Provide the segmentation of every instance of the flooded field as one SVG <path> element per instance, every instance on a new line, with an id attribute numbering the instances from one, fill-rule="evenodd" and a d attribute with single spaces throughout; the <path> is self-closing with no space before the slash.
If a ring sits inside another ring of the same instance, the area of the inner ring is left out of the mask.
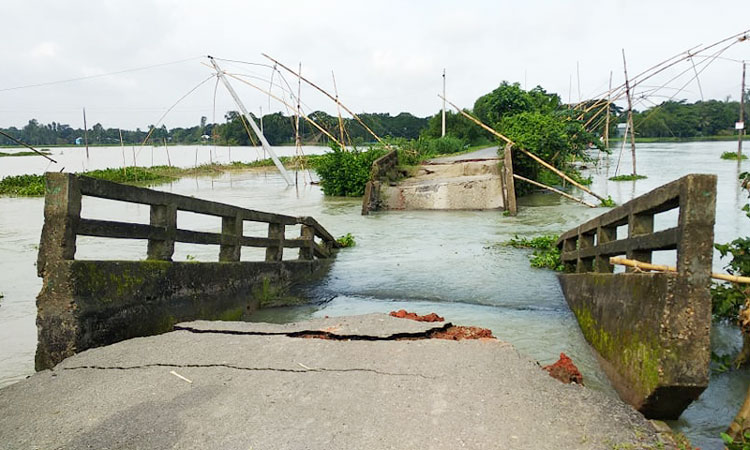
<path id="1" fill-rule="evenodd" d="M 317 186 L 288 187 L 276 171 L 229 172 L 220 177 L 185 178 L 157 189 L 283 214 L 313 216 L 336 236 L 352 232 L 358 245 L 340 252 L 327 277 L 301 292 L 321 305 L 268 310 L 258 313 L 253 320 L 281 322 L 316 317 L 391 311 L 402 308 L 422 314 L 434 312 L 455 323 L 488 327 L 499 339 L 511 342 L 518 350 L 545 365 L 556 360 L 560 352 L 565 352 L 578 364 L 588 387 L 615 395 L 598 366 L 562 296 L 555 273 L 528 267 L 528 252 L 500 245 L 515 235 L 527 236 L 562 232 L 603 212 L 547 194 L 535 194 L 521 200 L 520 214 L 514 219 L 496 211 L 414 211 L 377 213 L 360 217 L 360 199 L 325 198 Z M 0 305 L 0 388 L 32 374 L 36 341 L 35 298 L 41 286 L 34 267 L 42 222 L 43 199 L 0 198 L 0 293 L 5 294 Z M 717 205 L 716 242 L 724 242 L 750 234 L 750 221 L 740 209 L 748 199 L 738 186 L 737 175 L 744 169 L 736 162 L 719 160 L 719 155 L 734 145 L 730 142 L 691 143 L 639 145 L 639 172 L 649 177 L 635 182 L 608 182 L 615 170 L 619 149 L 589 173 L 593 178 L 592 189 L 621 203 L 688 173 L 714 173 L 719 175 Z M 718 433 L 724 429 L 742 403 L 749 381 L 744 371 L 713 375 L 709 389 L 675 423 L 701 448 L 719 448 Z M 146 242 L 80 238 L 78 258 L 101 259 L 106 244 L 106 259 L 145 258 Z M 52 149 L 69 171 L 121 166 L 123 160 L 120 148 L 94 149 L 88 162 L 79 149 Z M 132 205 L 125 209 L 115 202 L 86 200 L 82 208 L 85 217 L 148 222 L 148 207 Z M 38 157 L 0 158 L 0 176 L 58 170 L 60 165 L 47 168 L 47 161 Z M 714 325 L 712 346 L 719 353 L 726 353 L 740 346 L 739 335 L 734 326 Z M 176 245 L 175 259 L 217 260 L 219 247 Z M 170 147 L 171 163 L 185 167 L 195 164 L 196 147 Z M 216 231 L 219 222 L 187 216 L 179 219 L 182 226 L 201 231 Z M 212 161 L 229 162 L 229 149 L 200 147 L 200 163 Z M 233 147 L 231 160 L 253 160 L 261 149 Z M 630 173 L 630 159 L 623 154 L 619 173 Z M 137 156 L 138 165 L 149 165 L 151 147 L 144 147 L 144 161 Z M 257 258 L 261 255 L 243 251 L 243 259 Z M 310 154 L 324 151 L 321 147 L 305 149 Z M 723 265 L 716 254 L 714 265 L 718 271 Z M 664 262 L 673 264 L 668 255 L 660 255 Z M 165 155 L 153 163 L 166 164 Z"/>

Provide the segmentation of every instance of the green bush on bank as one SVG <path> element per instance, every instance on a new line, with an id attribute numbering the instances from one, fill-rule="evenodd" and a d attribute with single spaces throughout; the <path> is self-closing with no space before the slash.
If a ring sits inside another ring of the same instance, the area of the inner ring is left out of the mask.
<path id="1" fill-rule="evenodd" d="M 371 148 L 365 152 L 356 149 L 349 151 L 342 149 L 337 144 L 331 144 L 331 150 L 318 159 L 315 170 L 320 178 L 320 185 L 325 195 L 332 196 L 362 196 L 366 185 L 369 180 L 372 163 L 387 152 L 382 148 Z"/>

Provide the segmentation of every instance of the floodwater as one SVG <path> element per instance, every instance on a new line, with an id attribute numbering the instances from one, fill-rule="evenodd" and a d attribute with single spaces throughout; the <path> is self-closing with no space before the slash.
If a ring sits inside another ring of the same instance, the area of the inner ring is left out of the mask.
<path id="1" fill-rule="evenodd" d="M 529 267 L 527 251 L 498 245 L 516 235 L 527 236 L 562 232 L 603 212 L 549 194 L 535 194 L 521 200 L 520 214 L 514 219 L 496 211 L 426 211 L 382 212 L 360 217 L 360 199 L 325 198 L 317 186 L 288 187 L 275 171 L 230 172 L 219 177 L 184 178 L 156 189 L 234 204 L 243 207 L 293 215 L 312 215 L 336 236 L 352 232 L 358 245 L 340 251 L 327 277 L 299 292 L 320 303 L 316 306 L 274 309 L 259 312 L 252 320 L 288 321 L 328 315 L 333 316 L 405 309 L 423 314 L 435 311 L 454 323 L 489 327 L 498 338 L 512 343 L 520 352 L 543 364 L 554 362 L 562 351 L 572 357 L 583 373 L 587 387 L 616 395 L 608 384 L 564 300 L 554 273 Z M 0 305 L 0 388 L 32 374 L 36 339 L 34 299 L 40 288 L 34 265 L 42 223 L 43 199 L 0 198 L 0 290 L 5 296 Z M 736 162 L 719 160 L 721 152 L 734 149 L 731 142 L 638 145 L 638 169 L 649 178 L 635 182 L 613 182 L 606 180 L 615 173 L 619 149 L 591 171 L 594 192 L 611 196 L 619 204 L 688 173 L 714 173 L 719 175 L 717 205 L 716 242 L 724 242 L 750 234 L 750 222 L 740 209 L 748 197 L 738 188 L 737 175 L 744 169 Z M 703 449 L 722 448 L 718 436 L 739 409 L 750 381 L 744 371 L 713 374 L 710 387 L 674 424 Z M 106 243 L 108 259 L 145 258 L 146 242 L 79 238 L 78 258 L 101 258 L 102 245 Z M 84 199 L 84 217 L 148 223 L 148 207 L 109 201 Z M 0 158 L 0 176 L 43 171 L 46 164 L 37 157 Z M 716 324 L 712 333 L 714 350 L 721 354 L 738 350 L 741 340 L 735 326 Z M 175 260 L 217 260 L 218 247 L 176 244 Z M 92 150 L 87 169 L 122 165 L 121 148 Z M 179 227 L 209 232 L 220 230 L 220 221 L 181 212 L 178 219 Z M 196 149 L 192 147 L 171 147 L 172 164 L 193 166 Z M 232 149 L 232 160 L 256 159 L 254 148 Z M 87 164 L 81 149 L 64 149 L 72 155 L 68 168 Z M 674 225 L 675 215 L 664 214 L 656 217 L 656 230 Z M 654 255 L 657 262 L 675 264 L 673 251 Z M 630 173 L 630 157 L 624 153 L 618 173 Z M 262 259 L 262 251 L 243 251 L 243 260 Z M 229 159 L 227 148 L 218 148 L 209 157 Z M 264 227 L 247 225 L 245 235 L 265 233 Z M 720 270 L 723 264 L 716 254 L 713 265 Z M 290 227 L 286 235 L 299 233 Z M 307 153 L 323 151 L 315 147 Z"/>

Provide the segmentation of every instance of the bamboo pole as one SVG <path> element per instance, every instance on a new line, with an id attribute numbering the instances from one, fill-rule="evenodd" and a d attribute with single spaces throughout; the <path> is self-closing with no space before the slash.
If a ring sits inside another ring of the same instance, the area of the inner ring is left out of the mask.
<path id="1" fill-rule="evenodd" d="M 169 167 L 172 167 L 171 163 L 171 159 L 170 157 L 168 148 L 166 138 L 163 137 L 163 141 L 165 149 L 166 155 L 167 155 L 168 163 Z M 230 157 L 230 163 L 231 161 L 231 155 Z M 229 147 L 230 149 L 232 148 L 230 147 Z"/>
<path id="2" fill-rule="evenodd" d="M 738 162 L 741 161 L 742 155 L 742 144 L 744 129 L 744 109 L 745 87 L 745 83 L 746 63 L 747 62 L 743 61 L 742 66 L 743 67 L 742 74 L 741 92 L 740 101 L 740 112 L 739 123 L 743 123 L 743 128 L 738 131 L 738 145 L 737 158 Z"/>
<path id="3" fill-rule="evenodd" d="M 625 83 L 628 105 L 628 121 L 630 125 L 631 146 L 632 162 L 633 170 L 632 174 L 637 176 L 636 161 L 635 133 L 633 119 L 632 92 L 628 78 L 626 61 L 624 49 L 622 49 L 623 65 L 624 69 Z M 627 140 L 627 135 L 623 138 Z"/>
<path id="4" fill-rule="evenodd" d="M 338 103 L 338 93 L 335 76 L 335 75 L 332 69 L 332 76 L 335 96 L 337 103 L 338 121 L 339 125 L 340 137 L 342 143 L 345 142 L 344 129 L 343 119 L 342 118 L 340 105 Z"/>
<path id="5" fill-rule="evenodd" d="M 513 177 L 531 184 L 553 192 L 558 194 L 564 197 L 580 203 L 592 208 L 596 208 L 596 205 L 591 204 L 581 199 L 575 197 L 557 189 L 524 177 L 517 174 L 513 174 Z"/>
<path id="6" fill-rule="evenodd" d="M 593 196 L 602 201 L 605 201 L 605 199 L 574 180 L 547 162 L 535 155 L 522 148 L 518 147 L 517 149 L 543 166 L 552 171 L 565 180 L 569 182 L 583 191 Z M 455 104 L 447 100 L 443 96 L 439 95 L 443 99 L 460 113 L 481 127 L 497 137 L 505 141 L 506 143 L 515 144 L 513 141 L 480 121 L 456 106 Z"/>
<path id="7" fill-rule="evenodd" d="M 505 207 L 511 216 L 517 215 L 517 204 L 515 190 L 512 156 L 512 149 L 513 145 L 511 143 L 507 143 L 504 150 L 504 172 L 506 176 L 505 184 L 506 192 L 506 203 Z"/>
<path id="8" fill-rule="evenodd" d="M 608 149 L 609 147 L 609 132 L 611 109 L 611 91 L 612 75 L 612 71 L 610 71 L 609 84 L 609 91 L 607 97 L 607 102 L 606 107 L 607 107 L 605 127 L 604 132 L 605 148 Z"/>
<path id="9" fill-rule="evenodd" d="M 380 143 L 384 145 L 388 148 L 391 148 L 387 143 L 383 142 L 381 138 L 368 127 L 359 117 L 359 116 L 352 111 L 326 91 L 321 88 L 294 71 L 275 59 L 264 53 L 262 55 L 273 62 L 299 78 L 328 97 L 352 116 L 361 125 Z"/>
<path id="10" fill-rule="evenodd" d="M 57 164 L 58 162 L 30 145 L 23 142 L 4 132 L 0 129 L 0 135 L 1 135 L 18 144 L 28 148 L 46 159 L 52 162 Z"/>
<path id="11" fill-rule="evenodd" d="M 242 83 L 246 84 L 266 94 L 290 108 L 295 110 L 295 107 L 291 105 L 284 100 L 280 98 L 268 91 L 255 85 L 254 84 L 235 75 L 230 73 L 223 73 L 227 76 L 235 79 Z M 343 148 L 343 144 L 340 142 L 333 136 L 319 125 L 316 122 L 300 111 L 299 110 L 299 115 L 306 120 L 333 141 Z"/>
<path id="12" fill-rule="evenodd" d="M 121 147 L 123 162 L 123 171 L 125 174 L 127 166 L 125 152 L 124 144 L 121 129 L 118 129 Z"/>
<path id="13" fill-rule="evenodd" d="M 83 108 L 83 112 L 84 132 L 84 138 L 87 160 L 89 157 L 89 152 L 88 137 L 88 133 L 86 115 L 85 108 Z"/>
<path id="14" fill-rule="evenodd" d="M 616 264 L 641 269 L 652 271 L 667 272 L 677 272 L 676 266 L 658 265 L 625 258 L 615 257 L 610 257 L 609 262 L 614 265 Z M 738 276 L 720 273 L 712 273 L 711 278 L 742 284 L 750 284 L 750 277 L 742 276 Z"/>

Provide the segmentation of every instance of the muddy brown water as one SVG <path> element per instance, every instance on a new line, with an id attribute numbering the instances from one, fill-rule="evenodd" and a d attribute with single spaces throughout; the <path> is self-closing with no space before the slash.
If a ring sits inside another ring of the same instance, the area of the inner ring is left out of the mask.
<path id="1" fill-rule="evenodd" d="M 340 252 L 326 278 L 298 292 L 319 304 L 259 312 L 252 320 L 282 322 L 315 317 L 383 312 L 404 309 L 422 314 L 434 312 L 454 323 L 489 328 L 499 339 L 513 343 L 521 352 L 545 365 L 554 362 L 563 351 L 581 368 L 587 387 L 616 395 L 599 368 L 563 298 L 554 273 L 528 266 L 528 251 L 498 245 L 516 235 L 525 236 L 562 232 L 602 212 L 547 194 L 535 194 L 522 199 L 518 218 L 505 217 L 498 211 L 411 211 L 376 213 L 364 217 L 359 215 L 360 199 L 324 197 L 317 186 L 288 187 L 276 172 L 231 172 L 219 177 L 186 178 L 155 188 L 277 213 L 314 216 L 335 235 L 353 233 L 358 245 Z M 35 298 L 41 286 L 34 267 L 42 223 L 43 199 L 0 198 L 0 307 L 0 388 L 33 374 L 33 356 L 36 343 Z M 611 182 L 606 179 L 615 173 L 619 148 L 598 167 L 589 171 L 594 180 L 592 189 L 621 203 L 688 173 L 714 173 L 718 175 L 716 241 L 724 242 L 750 234 L 750 222 L 740 209 L 748 200 L 736 182 L 738 174 L 750 164 L 720 160 L 719 155 L 735 146 L 730 141 L 668 144 L 643 144 L 638 147 L 639 171 L 649 178 L 635 182 Z M 750 382 L 747 372 L 713 373 L 708 390 L 673 424 L 703 449 L 722 448 L 718 436 L 738 410 Z M 79 258 L 131 259 L 145 257 L 146 242 L 79 238 Z M 122 166 L 121 148 L 94 149 L 88 162 L 80 149 L 52 149 L 71 170 Z M 83 206 L 84 217 L 148 222 L 148 207 L 85 199 Z M 48 164 L 37 157 L 0 158 L 0 176 L 22 173 L 42 173 Z M 734 326 L 714 324 L 711 344 L 717 353 L 736 351 L 740 345 L 739 334 Z M 176 245 L 175 259 L 217 260 L 219 247 Z M 218 231 L 220 221 L 181 212 L 179 226 L 202 231 Z M 193 166 L 196 147 L 174 147 L 169 150 L 174 165 Z M 228 162 L 228 148 L 198 148 L 200 158 Z M 232 160 L 253 160 L 262 151 L 252 148 L 232 148 Z M 677 216 L 667 214 L 656 217 L 656 229 L 672 226 Z M 655 255 L 655 262 L 674 264 L 674 254 L 666 252 Z M 242 251 L 244 260 L 262 259 L 262 251 Z M 630 160 L 624 153 L 618 173 L 630 173 Z M 265 232 L 261 227 L 247 227 L 246 234 Z M 715 255 L 714 266 L 718 271 L 725 264 Z M 147 158 L 138 163 L 149 165 L 151 148 L 145 148 Z M 307 153 L 319 153 L 324 149 L 312 147 Z"/>

